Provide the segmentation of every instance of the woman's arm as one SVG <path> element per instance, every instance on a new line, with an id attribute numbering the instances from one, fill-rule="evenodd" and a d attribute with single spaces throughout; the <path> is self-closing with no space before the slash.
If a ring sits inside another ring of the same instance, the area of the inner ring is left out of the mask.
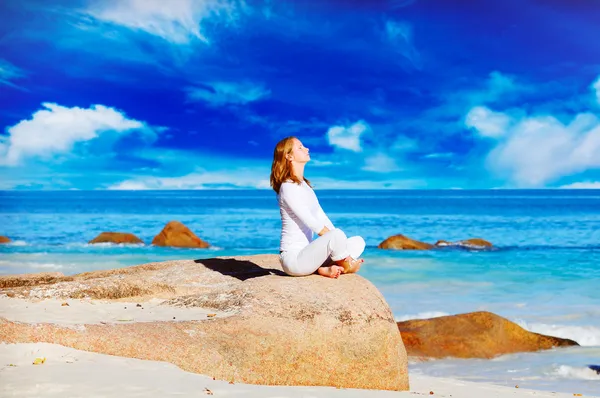
<path id="1" fill-rule="evenodd" d="M 324 221 L 314 216 L 311 212 L 308 204 L 304 202 L 306 195 L 302 192 L 300 187 L 295 184 L 282 184 L 279 193 L 281 200 L 286 204 L 289 209 L 300 221 L 311 229 L 315 233 L 320 234 L 326 226 Z"/>
<path id="2" fill-rule="evenodd" d="M 319 203 L 319 218 L 321 222 L 323 222 L 328 229 L 329 230 L 335 229 L 335 227 L 322 208 Z"/>

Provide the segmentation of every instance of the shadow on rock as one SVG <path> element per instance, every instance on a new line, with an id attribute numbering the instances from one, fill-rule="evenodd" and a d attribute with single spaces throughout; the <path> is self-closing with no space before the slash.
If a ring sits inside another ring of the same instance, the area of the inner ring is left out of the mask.
<path id="1" fill-rule="evenodd" d="M 268 268 L 263 268 L 251 261 L 243 260 L 216 258 L 210 258 L 208 259 L 198 259 L 193 262 L 202 264 L 207 268 L 227 276 L 231 276 L 241 281 L 244 281 L 248 279 L 272 275 L 286 276 L 286 274 L 280 270 Z"/>

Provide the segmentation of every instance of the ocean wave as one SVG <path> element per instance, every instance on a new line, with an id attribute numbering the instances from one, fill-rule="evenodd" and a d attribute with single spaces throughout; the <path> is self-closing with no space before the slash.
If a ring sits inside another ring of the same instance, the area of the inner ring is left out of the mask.
<path id="1" fill-rule="evenodd" d="M 395 321 L 397 322 L 401 322 L 409 320 L 420 319 L 426 319 L 440 317 L 449 315 L 448 313 L 436 311 L 428 311 L 430 312 L 425 312 L 414 314 L 404 315 L 395 317 Z"/>
<path id="2" fill-rule="evenodd" d="M 138 248 L 146 246 L 144 243 L 138 244 L 130 243 L 132 244 L 119 243 L 103 242 L 101 243 L 96 243 L 92 244 L 88 243 L 68 243 L 63 246 L 68 247 L 91 248 L 106 248 L 125 247 Z"/>
<path id="3" fill-rule="evenodd" d="M 22 240 L 15 240 L 17 241 L 13 241 L 3 244 L 3 246 L 15 246 L 17 247 L 28 246 L 28 244 L 26 241 Z"/>
<path id="4" fill-rule="evenodd" d="M 553 324 L 551 325 L 539 323 L 534 323 L 528 324 L 526 321 L 518 320 L 515 322 L 522 327 L 532 332 L 563 338 L 574 340 L 582 346 L 600 346 L 600 328 L 592 326 L 560 325 Z"/>
<path id="5" fill-rule="evenodd" d="M 561 366 L 554 367 L 551 371 L 546 373 L 547 375 L 561 378 L 583 380 L 589 380 L 600 381 L 600 374 L 588 367 L 576 367 L 565 365 L 559 365 Z"/>
<path id="6" fill-rule="evenodd" d="M 19 261 L 10 261 L 0 260 L 0 269 L 5 268 L 19 268 L 24 270 L 29 269 L 38 269 L 43 270 L 48 269 L 52 269 L 56 270 L 65 268 L 63 264 L 50 263 L 27 262 Z"/>

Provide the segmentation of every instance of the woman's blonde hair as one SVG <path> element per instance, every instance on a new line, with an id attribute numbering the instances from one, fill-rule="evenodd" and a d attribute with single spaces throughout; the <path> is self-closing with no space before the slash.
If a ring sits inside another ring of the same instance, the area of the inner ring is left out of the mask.
<path id="1" fill-rule="evenodd" d="M 283 139 L 277 143 L 274 151 L 270 179 L 270 185 L 278 195 L 282 183 L 289 180 L 301 185 L 301 182 L 292 172 L 291 162 L 286 159 L 286 156 L 292 152 L 294 141 L 298 138 L 291 136 Z M 304 177 L 304 181 L 310 186 L 310 181 Z"/>

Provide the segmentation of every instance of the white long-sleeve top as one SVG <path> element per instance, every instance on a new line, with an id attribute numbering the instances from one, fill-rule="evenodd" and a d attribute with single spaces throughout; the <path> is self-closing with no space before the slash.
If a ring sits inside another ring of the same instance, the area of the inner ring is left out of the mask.
<path id="1" fill-rule="evenodd" d="M 326 225 L 330 230 L 334 230 L 334 226 L 321 207 L 316 195 L 313 190 L 306 182 L 302 181 L 302 183 L 286 182 L 282 183 L 278 196 L 282 224 L 280 250 L 284 251 L 301 250 L 313 240 L 314 234 L 318 234 Z"/>

